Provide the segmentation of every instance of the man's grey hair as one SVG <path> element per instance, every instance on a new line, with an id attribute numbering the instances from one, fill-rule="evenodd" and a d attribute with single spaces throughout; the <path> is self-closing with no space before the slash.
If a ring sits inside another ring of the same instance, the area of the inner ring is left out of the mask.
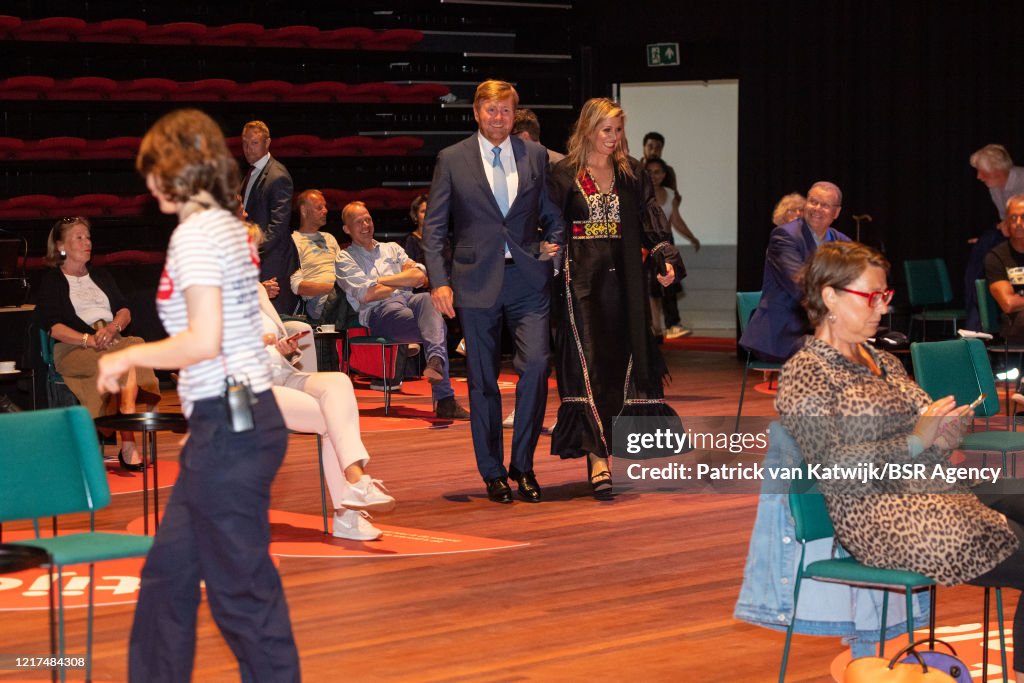
<path id="1" fill-rule="evenodd" d="M 987 172 L 996 171 L 1008 171 L 1013 166 L 1013 162 L 1007 150 L 1004 146 L 996 144 L 989 144 L 974 152 L 970 158 L 970 165 L 974 168 Z"/>
<path id="2" fill-rule="evenodd" d="M 834 193 L 837 198 L 837 205 L 842 206 L 842 193 L 839 187 L 833 183 L 828 181 L 817 181 L 808 189 L 808 197 L 815 188 L 822 188 Z"/>

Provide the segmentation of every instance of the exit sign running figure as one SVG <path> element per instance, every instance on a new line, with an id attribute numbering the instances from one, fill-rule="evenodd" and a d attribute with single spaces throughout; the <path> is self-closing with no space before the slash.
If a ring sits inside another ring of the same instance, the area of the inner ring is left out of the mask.
<path id="1" fill-rule="evenodd" d="M 678 43 L 656 43 L 647 45 L 647 64 L 649 67 L 670 66 L 677 66 L 680 64 Z"/>

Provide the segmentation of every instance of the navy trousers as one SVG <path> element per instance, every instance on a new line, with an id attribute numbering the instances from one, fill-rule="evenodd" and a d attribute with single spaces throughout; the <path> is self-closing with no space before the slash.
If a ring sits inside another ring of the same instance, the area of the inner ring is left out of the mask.
<path id="1" fill-rule="evenodd" d="M 466 341 L 466 345 L 472 437 L 478 470 L 484 480 L 508 476 L 504 461 L 501 400 L 498 384 L 502 322 L 506 321 L 513 337 L 514 349 L 513 367 L 519 376 L 517 385 L 511 459 L 511 466 L 523 473 L 533 470 L 533 457 L 542 426 L 547 396 L 547 380 L 550 371 L 549 320 L 550 295 L 548 286 L 539 291 L 529 285 L 513 263 L 505 266 L 502 290 L 495 305 L 487 309 L 460 307 L 458 311 Z"/>
<path id="2" fill-rule="evenodd" d="M 288 433 L 271 391 L 256 395 L 255 430 L 232 434 L 221 397 L 196 402 L 189 420 L 189 439 L 181 452 L 180 472 L 144 568 L 129 649 L 129 679 L 138 683 L 191 681 L 196 640 L 196 615 L 200 600 L 200 580 L 204 581 L 211 613 L 238 662 L 242 681 L 300 681 L 299 662 L 281 580 L 269 556 L 270 528 L 268 516 L 271 484 L 285 455 Z"/>

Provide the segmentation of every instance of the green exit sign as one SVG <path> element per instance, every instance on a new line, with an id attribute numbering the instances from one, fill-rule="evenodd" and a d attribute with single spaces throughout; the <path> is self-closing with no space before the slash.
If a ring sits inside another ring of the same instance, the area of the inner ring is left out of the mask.
<path id="1" fill-rule="evenodd" d="M 647 45 L 647 64 L 649 67 L 670 66 L 677 66 L 680 64 L 678 43 L 656 43 Z"/>

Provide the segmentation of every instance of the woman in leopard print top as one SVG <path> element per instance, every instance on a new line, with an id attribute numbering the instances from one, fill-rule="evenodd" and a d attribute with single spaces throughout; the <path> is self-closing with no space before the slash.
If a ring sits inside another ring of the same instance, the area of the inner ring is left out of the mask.
<path id="1" fill-rule="evenodd" d="M 901 363 L 891 354 L 873 349 L 864 342 L 874 334 L 893 292 L 887 288 L 888 261 L 874 249 L 852 242 L 834 242 L 821 245 L 803 272 L 806 310 L 816 333 L 782 368 L 776 404 L 784 425 L 791 432 L 809 464 L 833 465 L 925 463 L 928 475 L 936 464 L 946 464 L 950 451 L 958 442 L 970 407 L 957 407 L 951 395 L 933 403 L 924 391 L 908 377 Z M 964 483 L 947 484 L 941 479 L 900 480 L 891 478 L 860 483 L 823 479 L 818 482 L 840 543 L 858 560 L 868 566 L 916 571 L 947 585 L 962 583 L 1024 587 L 1024 553 L 1019 539 L 1024 538 L 1024 496 L 978 495 Z M 1019 604 L 1014 623 L 1015 633 L 1024 633 L 1024 611 Z M 1023 647 L 1014 654 L 1014 670 L 1024 671 Z"/>

